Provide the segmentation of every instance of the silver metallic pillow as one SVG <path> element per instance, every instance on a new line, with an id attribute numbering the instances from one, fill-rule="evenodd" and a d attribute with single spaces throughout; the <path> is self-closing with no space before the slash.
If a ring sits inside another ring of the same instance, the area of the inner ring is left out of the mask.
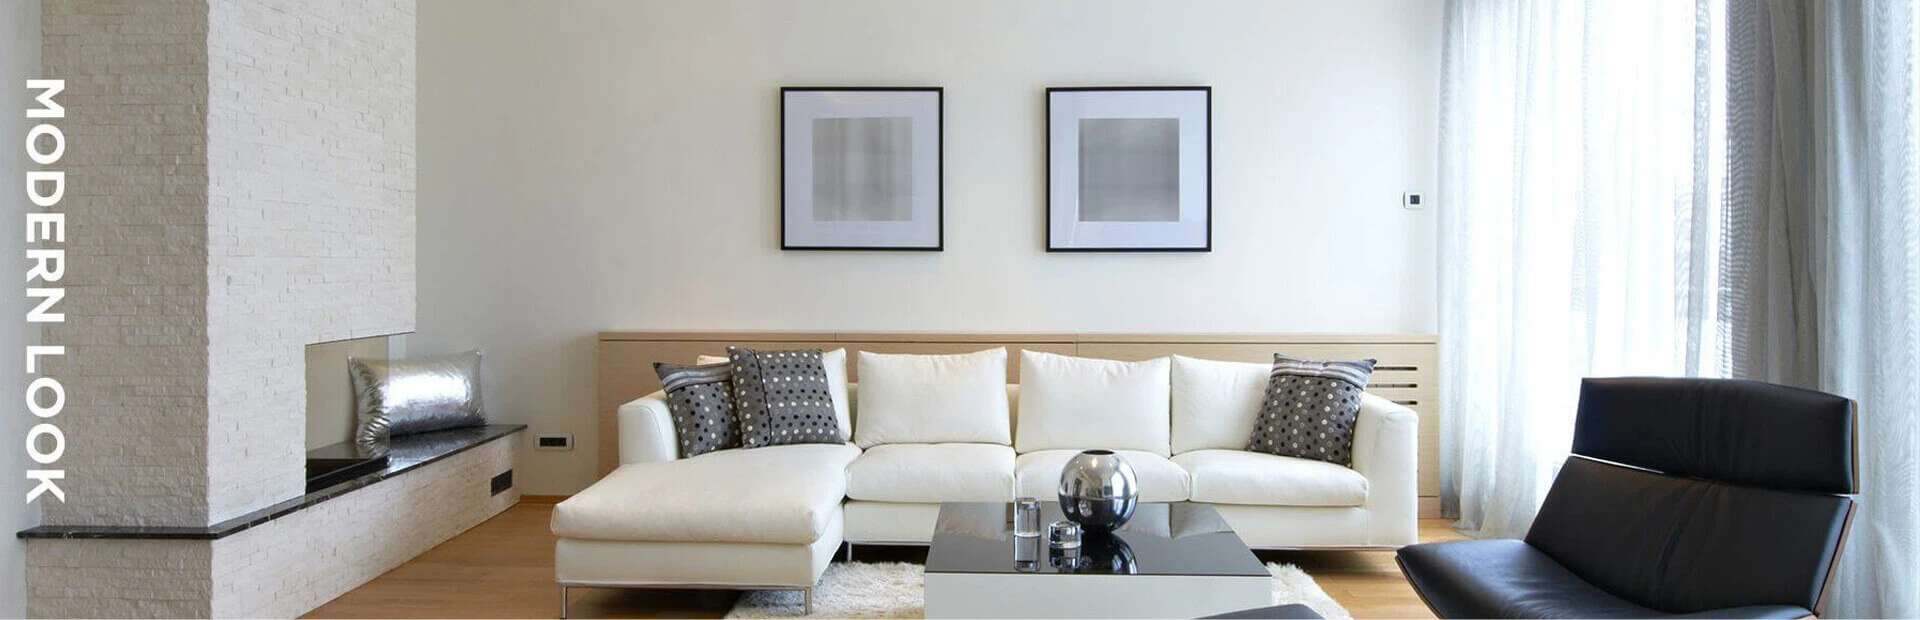
<path id="1" fill-rule="evenodd" d="M 460 427 L 486 425 L 480 390 L 481 351 L 477 349 L 457 354 L 399 359 L 349 358 L 349 363 L 359 424 L 355 439 L 359 445 L 368 446 L 381 443 L 392 437 Z"/>

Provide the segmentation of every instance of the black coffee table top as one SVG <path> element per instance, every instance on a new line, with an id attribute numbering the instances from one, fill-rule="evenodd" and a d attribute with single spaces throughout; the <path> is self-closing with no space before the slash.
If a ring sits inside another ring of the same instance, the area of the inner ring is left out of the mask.
<path id="1" fill-rule="evenodd" d="M 1183 576 L 1270 576 L 1264 566 L 1211 505 L 1186 503 L 1142 503 L 1126 526 L 1110 535 L 1086 534 L 1078 555 L 1049 549 L 1045 539 L 1046 525 L 1065 518 L 1057 502 L 1042 502 L 1041 510 L 1042 537 L 1019 538 L 1012 535 L 1009 503 L 948 503 L 941 507 L 926 564 L 928 573 L 1041 574 L 1121 574 Z"/>

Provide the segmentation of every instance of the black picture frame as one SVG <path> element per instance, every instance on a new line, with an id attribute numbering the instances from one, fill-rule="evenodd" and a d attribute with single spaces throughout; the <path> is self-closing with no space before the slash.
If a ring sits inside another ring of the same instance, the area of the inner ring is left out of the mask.
<path id="1" fill-rule="evenodd" d="M 778 192 L 780 205 L 778 218 L 781 235 L 781 251 L 938 252 L 944 249 L 944 88 L 936 86 L 782 86 L 780 92 L 779 126 L 780 140 L 779 147 L 780 169 Z M 932 92 L 935 97 L 936 134 L 939 142 L 935 150 L 936 186 L 936 233 L 934 246 L 859 246 L 837 245 L 795 245 L 790 242 L 787 224 L 787 206 L 786 188 L 788 183 L 787 140 L 787 107 L 789 94 L 800 92 Z"/>
<path id="2" fill-rule="evenodd" d="M 1043 227 L 1043 243 L 1048 253 L 1132 253 L 1137 252 L 1160 253 L 1207 253 L 1212 251 L 1213 229 L 1213 191 L 1212 90 L 1210 86 L 1155 85 L 1151 86 L 1091 86 L 1049 87 L 1045 89 L 1043 116 L 1043 136 L 1045 144 L 1042 163 L 1042 171 L 1045 178 L 1044 207 L 1042 211 Z M 1151 92 L 1156 91 L 1186 91 L 1199 92 L 1204 95 L 1206 111 L 1205 135 L 1206 149 L 1205 235 L 1203 245 L 1195 247 L 1140 247 L 1124 246 L 1102 247 L 1058 247 L 1053 242 L 1053 197 L 1055 180 L 1052 170 L 1054 149 L 1052 125 L 1054 93 L 1063 92 Z"/>

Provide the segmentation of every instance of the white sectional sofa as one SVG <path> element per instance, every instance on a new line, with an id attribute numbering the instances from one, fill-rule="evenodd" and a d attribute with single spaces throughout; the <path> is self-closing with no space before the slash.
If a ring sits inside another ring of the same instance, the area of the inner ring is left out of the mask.
<path id="1" fill-rule="evenodd" d="M 1142 502 L 1210 502 L 1250 547 L 1300 549 L 1390 549 L 1416 542 L 1417 415 L 1407 408 L 1365 393 L 1355 425 L 1351 466 L 1244 451 L 1267 387 L 1267 366 L 1176 357 L 1127 364 L 1023 352 L 1019 384 L 1005 384 L 1005 350 L 992 350 L 966 356 L 862 356 L 858 361 L 863 386 L 845 382 L 845 355 L 828 355 L 829 375 L 839 373 L 846 390 L 842 434 L 849 444 L 807 444 L 724 450 L 681 459 L 664 394 L 657 392 L 619 407 L 620 467 L 595 484 L 555 507 L 556 580 L 565 587 L 698 587 L 809 590 L 843 543 L 866 544 L 927 544 L 941 501 L 1009 501 L 1019 495 L 1053 499 L 1064 462 L 1083 448 L 1116 449 L 1137 471 Z"/>

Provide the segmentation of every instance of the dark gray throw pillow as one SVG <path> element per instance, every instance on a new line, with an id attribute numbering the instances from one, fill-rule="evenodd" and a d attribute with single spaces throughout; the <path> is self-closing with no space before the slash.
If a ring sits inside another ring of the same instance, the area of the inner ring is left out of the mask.
<path id="1" fill-rule="evenodd" d="M 735 410 L 731 382 L 731 364 L 723 363 L 689 366 L 655 363 L 654 367 L 660 379 L 676 433 L 682 458 L 740 446 L 738 416 Z"/>
<path id="2" fill-rule="evenodd" d="M 1353 361 L 1317 361 L 1298 359 L 1276 354 L 1264 402 L 1247 449 L 1251 451 L 1319 460 L 1351 467 L 1353 434 L 1361 397 L 1376 362 L 1372 359 Z"/>
<path id="3" fill-rule="evenodd" d="M 727 347 L 733 374 L 732 382 L 743 446 L 749 448 L 802 443 L 844 443 L 839 434 L 837 419 L 820 350 L 760 351 L 742 347 Z"/>

